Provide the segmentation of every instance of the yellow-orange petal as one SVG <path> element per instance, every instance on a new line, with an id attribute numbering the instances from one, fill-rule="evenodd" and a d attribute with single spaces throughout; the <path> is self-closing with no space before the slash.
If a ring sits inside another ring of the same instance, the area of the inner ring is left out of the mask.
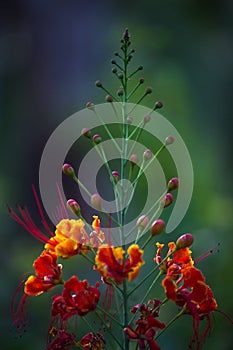
<path id="1" fill-rule="evenodd" d="M 78 243 L 71 239 L 67 238 L 67 239 L 60 243 L 55 247 L 55 251 L 57 255 L 62 257 L 63 258 L 68 258 L 73 256 L 77 254 L 78 244 Z"/>
<path id="2" fill-rule="evenodd" d="M 84 228 L 85 222 L 81 219 L 76 220 L 72 219 L 70 220 L 68 219 L 62 219 L 58 224 L 56 228 L 58 229 L 55 232 L 56 236 L 61 237 L 61 235 L 71 239 L 75 241 L 76 242 L 81 243 L 83 242 L 83 238 L 87 238 L 87 234 Z"/>
<path id="3" fill-rule="evenodd" d="M 100 221 L 98 217 L 99 216 L 94 215 L 93 217 L 94 219 L 92 223 L 92 226 L 96 233 L 99 234 L 100 230 Z"/>
<path id="4" fill-rule="evenodd" d="M 137 277 L 141 267 L 145 262 L 144 261 L 142 258 L 143 252 L 144 254 L 143 250 L 140 250 L 138 245 L 136 244 L 132 244 L 128 249 L 127 251 L 129 256 L 130 262 L 130 266 L 132 270 L 128 272 L 128 281 L 132 281 L 133 279 Z"/>
<path id="5" fill-rule="evenodd" d="M 25 293 L 26 294 L 30 296 L 37 296 L 43 293 L 43 292 L 47 292 L 51 290 L 56 284 L 50 284 L 45 282 L 41 279 L 35 276 L 31 275 L 31 277 L 30 275 L 25 283 L 24 291 Z"/>

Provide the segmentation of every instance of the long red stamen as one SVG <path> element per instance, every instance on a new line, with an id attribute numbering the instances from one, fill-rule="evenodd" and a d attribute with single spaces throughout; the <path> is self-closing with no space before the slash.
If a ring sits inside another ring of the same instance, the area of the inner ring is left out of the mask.
<path id="1" fill-rule="evenodd" d="M 197 264 L 201 262 L 207 258 L 208 257 L 215 253 L 218 253 L 219 251 L 218 246 L 219 248 L 220 244 L 219 242 L 217 245 L 210 249 L 206 252 L 202 254 L 196 258 L 194 259 L 194 263 Z"/>
<path id="2" fill-rule="evenodd" d="M 48 237 L 41 232 L 36 226 L 33 221 L 27 209 L 28 208 L 22 208 L 19 206 L 18 205 L 18 209 L 22 218 L 22 219 L 14 212 L 12 208 L 8 207 L 9 212 L 12 217 L 27 231 L 33 235 L 34 237 L 43 242 L 46 243 L 49 241 Z"/>
<path id="3" fill-rule="evenodd" d="M 29 300 L 29 296 L 24 293 L 19 302 L 19 303 L 15 309 L 16 302 L 16 298 L 25 282 L 27 278 L 24 277 L 22 281 L 20 282 L 13 295 L 11 303 L 11 315 L 13 323 L 17 328 L 19 335 L 21 336 L 24 330 L 27 326 L 28 320 L 28 315 L 26 307 L 26 305 Z M 24 276 L 28 275 L 28 273 L 27 272 Z"/>
<path id="4" fill-rule="evenodd" d="M 65 218 L 69 218 L 69 217 L 64 201 L 62 197 L 60 189 L 58 183 L 56 183 L 56 185 L 60 201 L 62 207 L 65 215 Z"/>
<path id="5" fill-rule="evenodd" d="M 50 229 L 45 219 L 40 201 L 36 191 L 34 185 L 32 185 L 32 189 L 37 206 L 42 220 L 42 223 L 44 227 L 50 235 L 50 236 L 54 236 L 54 234 Z"/>

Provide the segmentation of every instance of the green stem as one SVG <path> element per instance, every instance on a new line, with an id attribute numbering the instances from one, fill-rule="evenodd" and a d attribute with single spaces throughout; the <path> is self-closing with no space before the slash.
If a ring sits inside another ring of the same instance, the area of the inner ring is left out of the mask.
<path id="1" fill-rule="evenodd" d="M 72 177 L 75 182 L 85 191 L 88 196 L 91 196 L 91 194 L 88 190 L 76 176 L 77 175 L 73 175 Z"/>
<path id="2" fill-rule="evenodd" d="M 120 153 L 121 151 L 121 150 L 119 146 L 115 140 L 112 134 L 107 126 L 104 121 L 100 114 L 96 112 L 98 111 L 94 110 L 95 115 L 96 115 L 102 124 L 108 135 L 111 140 L 114 144 L 116 148 Z"/>
<path id="3" fill-rule="evenodd" d="M 141 84 L 142 83 L 138 82 L 131 92 L 129 94 L 127 97 L 128 101 L 130 97 L 134 94 Z"/>
<path id="4" fill-rule="evenodd" d="M 150 286 L 146 293 L 143 297 L 140 303 L 139 303 L 140 305 L 143 304 L 147 297 L 151 291 L 155 284 L 158 280 L 163 274 L 164 273 L 160 271 Z M 136 316 L 136 312 L 132 317 L 129 323 L 130 324 L 132 324 L 133 321 Z"/>
<path id="5" fill-rule="evenodd" d="M 97 309 L 101 312 L 102 312 L 107 316 L 113 321 L 116 323 L 122 328 L 123 326 L 121 322 L 114 318 L 114 316 L 113 316 L 108 312 L 102 308 L 98 305 L 97 304 Z"/>
<path id="6" fill-rule="evenodd" d="M 122 345 L 121 345 L 119 341 L 111 331 L 109 327 L 104 320 L 100 314 L 99 316 L 99 314 L 96 310 L 95 313 L 96 315 L 104 325 L 105 326 L 107 331 L 119 346 L 121 348 L 119 349 L 125 350 Z"/>
<path id="7" fill-rule="evenodd" d="M 156 336 L 155 340 L 156 339 L 159 337 L 160 337 L 161 333 L 162 335 L 164 331 L 167 330 L 168 327 L 174 323 L 177 319 L 183 315 L 185 311 L 185 306 L 177 315 L 176 314 L 174 318 L 173 316 L 173 319 L 165 326 L 167 327 L 160 331 L 160 333 Z"/>
<path id="8" fill-rule="evenodd" d="M 129 41 L 125 40 L 124 47 L 124 68 L 123 72 L 124 76 L 123 81 L 123 88 L 124 92 L 123 97 L 123 111 L 122 109 L 123 115 L 123 139 L 122 143 L 121 166 L 121 178 L 124 179 L 125 165 L 126 161 L 127 149 L 128 129 L 128 125 L 126 122 L 127 111 L 126 110 L 128 98 L 127 99 L 128 91 L 127 93 L 128 83 L 127 71 L 128 59 L 128 42 Z M 126 279 L 124 279 L 123 284 L 123 313 L 124 327 L 128 327 L 128 296 L 127 283 L 128 283 Z M 123 249 L 125 249 L 124 225 L 125 221 L 125 212 L 124 205 L 125 195 L 123 189 L 122 193 L 121 204 L 122 211 L 121 212 L 121 224 L 122 228 L 121 233 L 121 237 Z M 127 335 L 123 332 L 124 344 L 124 350 L 129 350 L 129 341 Z M 124 264 L 126 259 L 124 255 Z"/>
<path id="9" fill-rule="evenodd" d="M 79 253 L 79 254 L 92 264 L 94 266 L 95 265 L 95 261 L 94 261 L 85 254 L 82 252 Z"/>
<path id="10" fill-rule="evenodd" d="M 143 279 L 140 283 L 135 286 L 128 294 L 128 296 L 129 296 L 143 284 L 154 272 L 158 269 L 159 265 L 156 265 Z"/>

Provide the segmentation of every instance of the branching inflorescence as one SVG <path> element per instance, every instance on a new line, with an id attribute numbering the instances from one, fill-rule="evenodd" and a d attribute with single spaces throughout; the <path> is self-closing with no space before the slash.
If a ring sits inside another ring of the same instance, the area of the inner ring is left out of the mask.
<path id="1" fill-rule="evenodd" d="M 67 202 L 68 208 L 78 219 L 63 218 L 59 221 L 55 230 L 51 230 L 46 222 L 35 189 L 34 194 L 47 235 L 39 230 L 33 222 L 27 209 L 19 208 L 19 215 L 10 209 L 11 216 L 34 236 L 44 243 L 44 249 L 41 254 L 34 262 L 34 273 L 23 280 L 24 294 L 16 310 L 13 299 L 12 312 L 14 322 L 18 327 L 20 332 L 25 321 L 25 309 L 26 301 L 29 297 L 38 296 L 46 292 L 52 292 L 51 319 L 48 332 L 47 350 L 79 348 L 85 350 L 104 349 L 146 349 L 155 350 L 160 349 L 157 339 L 167 330 L 169 326 L 184 314 L 190 315 L 193 327 L 193 337 L 190 343 L 190 347 L 200 348 L 211 328 L 211 314 L 218 307 L 212 291 L 206 283 L 202 272 L 196 267 L 189 248 L 193 242 L 193 236 L 188 233 L 181 235 L 176 242 L 168 243 L 168 252 L 162 255 L 165 249 L 163 244 L 155 242 L 157 247 L 152 254 L 153 267 L 140 280 L 140 271 L 146 264 L 144 252 L 148 247 L 148 243 L 165 230 L 165 222 L 161 219 L 155 219 L 157 211 L 172 205 L 173 199 L 171 192 L 179 188 L 179 180 L 176 176 L 169 181 L 165 192 L 154 204 L 150 214 L 146 213 L 136 218 L 134 229 L 135 237 L 129 245 L 127 239 L 132 233 L 125 230 L 128 212 L 128 187 L 119 190 L 119 181 L 126 178 L 130 181 L 135 191 L 145 170 L 165 148 L 169 147 L 175 139 L 169 134 L 157 152 L 146 149 L 143 154 L 142 166 L 138 167 L 138 154 L 134 153 L 134 148 L 128 144 L 129 139 L 138 141 L 145 125 L 150 122 L 151 114 L 145 115 L 138 127 L 131 128 L 133 109 L 129 114 L 125 106 L 144 83 L 144 78 L 139 78 L 134 87 L 130 89 L 129 82 L 133 80 L 135 75 L 142 70 L 142 65 L 133 71 L 129 71 L 129 65 L 134 53 L 127 28 L 121 41 L 121 53 L 115 53 L 116 59 L 112 60 L 112 71 L 121 85 L 115 94 L 111 94 L 99 80 L 95 85 L 106 93 L 106 102 L 111 103 L 114 111 L 114 101 L 122 105 L 122 119 L 119 123 L 123 144 L 116 143 L 110 129 L 103 123 L 102 127 L 121 155 L 119 169 L 112 169 L 111 165 L 106 159 L 104 148 L 100 146 L 103 138 L 100 134 L 92 134 L 92 130 L 87 127 L 82 130 L 82 135 L 89 141 L 103 161 L 110 179 L 118 211 L 115 216 L 105 210 L 102 204 L 102 199 L 98 193 L 92 193 L 84 186 L 76 175 L 74 168 L 67 163 L 63 165 L 63 173 L 73 179 L 88 194 L 93 210 L 93 223 L 88 223 L 82 215 L 82 211 L 77 201 L 71 198 Z M 77 255 L 86 260 L 90 267 L 99 273 L 99 279 L 93 284 L 86 279 L 80 281 L 77 263 L 77 273 L 64 280 L 61 260 L 72 259 Z M 160 309 L 165 307 L 170 300 L 177 305 L 178 313 L 171 317 L 171 321 L 166 324 L 160 319 Z M 121 244 L 116 246 L 110 232 L 112 223 L 118 230 Z M 164 299 L 159 301 L 156 297 L 156 285 L 164 290 Z M 153 90 L 148 86 L 137 102 L 138 105 Z M 100 118 L 92 102 L 88 102 L 86 107 Z M 158 100 L 151 111 L 155 111 L 164 105 Z M 79 328 L 83 323 L 88 331 L 84 335 Z M 201 332 L 200 323 L 206 320 L 206 328 Z M 151 284 L 148 290 L 142 288 L 149 280 Z M 100 225 L 107 220 L 107 226 L 105 230 Z M 61 293 L 54 294 L 59 284 Z M 149 293 L 153 295 L 152 299 L 148 300 Z"/>

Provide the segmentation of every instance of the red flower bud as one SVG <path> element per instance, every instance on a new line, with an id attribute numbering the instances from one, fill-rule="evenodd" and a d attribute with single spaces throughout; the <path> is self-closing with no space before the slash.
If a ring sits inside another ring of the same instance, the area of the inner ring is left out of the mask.
<path id="1" fill-rule="evenodd" d="M 150 229 L 152 237 L 153 236 L 160 234 L 164 229 L 165 227 L 165 222 L 163 220 L 159 219 L 157 220 L 155 220 L 152 224 Z"/>
<path id="2" fill-rule="evenodd" d="M 169 190 L 173 190 L 179 187 L 179 178 L 172 178 L 168 183 L 168 188 Z"/>
<path id="3" fill-rule="evenodd" d="M 95 110 L 94 109 L 95 106 L 93 102 L 89 101 L 88 103 L 87 101 L 86 107 L 91 110 Z"/>
<path id="4" fill-rule="evenodd" d="M 134 165 L 138 163 L 138 158 L 137 154 L 131 154 L 130 158 L 129 156 L 129 161 L 130 161 L 132 165 Z"/>
<path id="5" fill-rule="evenodd" d="M 82 135 L 88 138 L 92 137 L 91 136 L 91 132 L 90 129 L 86 128 L 83 128 L 81 132 Z"/>
<path id="6" fill-rule="evenodd" d="M 165 145 L 167 146 L 173 144 L 175 140 L 173 136 L 170 136 L 166 137 L 165 141 Z"/>
<path id="7" fill-rule="evenodd" d="M 93 137 L 93 140 L 95 144 L 99 144 L 102 140 L 101 136 L 99 134 L 95 134 Z"/>
<path id="8" fill-rule="evenodd" d="M 127 118 L 126 119 L 128 124 L 132 124 L 133 120 L 133 117 L 131 116 L 127 116 Z"/>
<path id="9" fill-rule="evenodd" d="M 118 171 L 112 171 L 112 175 L 116 183 L 117 182 L 118 182 L 120 178 L 120 175 Z"/>
<path id="10" fill-rule="evenodd" d="M 168 192 L 162 200 L 161 203 L 164 207 L 165 208 L 172 204 L 173 200 L 173 198 L 172 194 L 169 193 Z"/>
<path id="11" fill-rule="evenodd" d="M 151 94 L 152 92 L 152 88 L 151 87 L 147 87 L 146 90 L 146 94 Z"/>
<path id="12" fill-rule="evenodd" d="M 78 216 L 80 216 L 80 207 L 78 203 L 73 199 L 69 199 L 67 202 L 67 206 L 72 212 Z"/>
<path id="13" fill-rule="evenodd" d="M 99 194 L 94 194 L 92 195 L 90 200 L 92 205 L 95 209 L 100 210 L 102 209 L 102 199 Z"/>
<path id="14" fill-rule="evenodd" d="M 136 223 L 136 225 L 140 228 L 145 229 L 149 221 L 149 217 L 145 215 L 143 215 L 139 217 Z"/>
<path id="15" fill-rule="evenodd" d="M 102 87 L 102 84 L 100 80 L 97 80 L 95 83 L 96 86 L 98 87 Z"/>
<path id="16" fill-rule="evenodd" d="M 145 115 L 144 118 L 144 123 L 148 123 L 149 122 L 151 118 L 150 115 Z"/>
<path id="17" fill-rule="evenodd" d="M 163 105 L 162 101 L 157 101 L 155 104 L 155 109 L 154 107 L 155 111 L 157 109 L 159 109 L 163 107 Z"/>
<path id="18" fill-rule="evenodd" d="M 176 242 L 176 248 L 179 249 L 185 248 L 191 246 L 194 240 L 193 236 L 191 235 L 193 234 L 187 233 L 183 235 L 178 238 Z"/>
<path id="19" fill-rule="evenodd" d="M 66 164 L 63 165 L 62 170 L 65 175 L 72 176 L 75 174 L 73 167 L 71 165 L 66 163 Z"/>
<path id="20" fill-rule="evenodd" d="M 113 97 L 110 95 L 106 95 L 105 99 L 106 101 L 107 102 L 111 102 L 109 103 L 113 102 Z"/>
<path id="21" fill-rule="evenodd" d="M 151 150 L 148 149 L 144 151 L 143 156 L 144 160 L 150 160 L 152 158 L 153 154 Z"/>

